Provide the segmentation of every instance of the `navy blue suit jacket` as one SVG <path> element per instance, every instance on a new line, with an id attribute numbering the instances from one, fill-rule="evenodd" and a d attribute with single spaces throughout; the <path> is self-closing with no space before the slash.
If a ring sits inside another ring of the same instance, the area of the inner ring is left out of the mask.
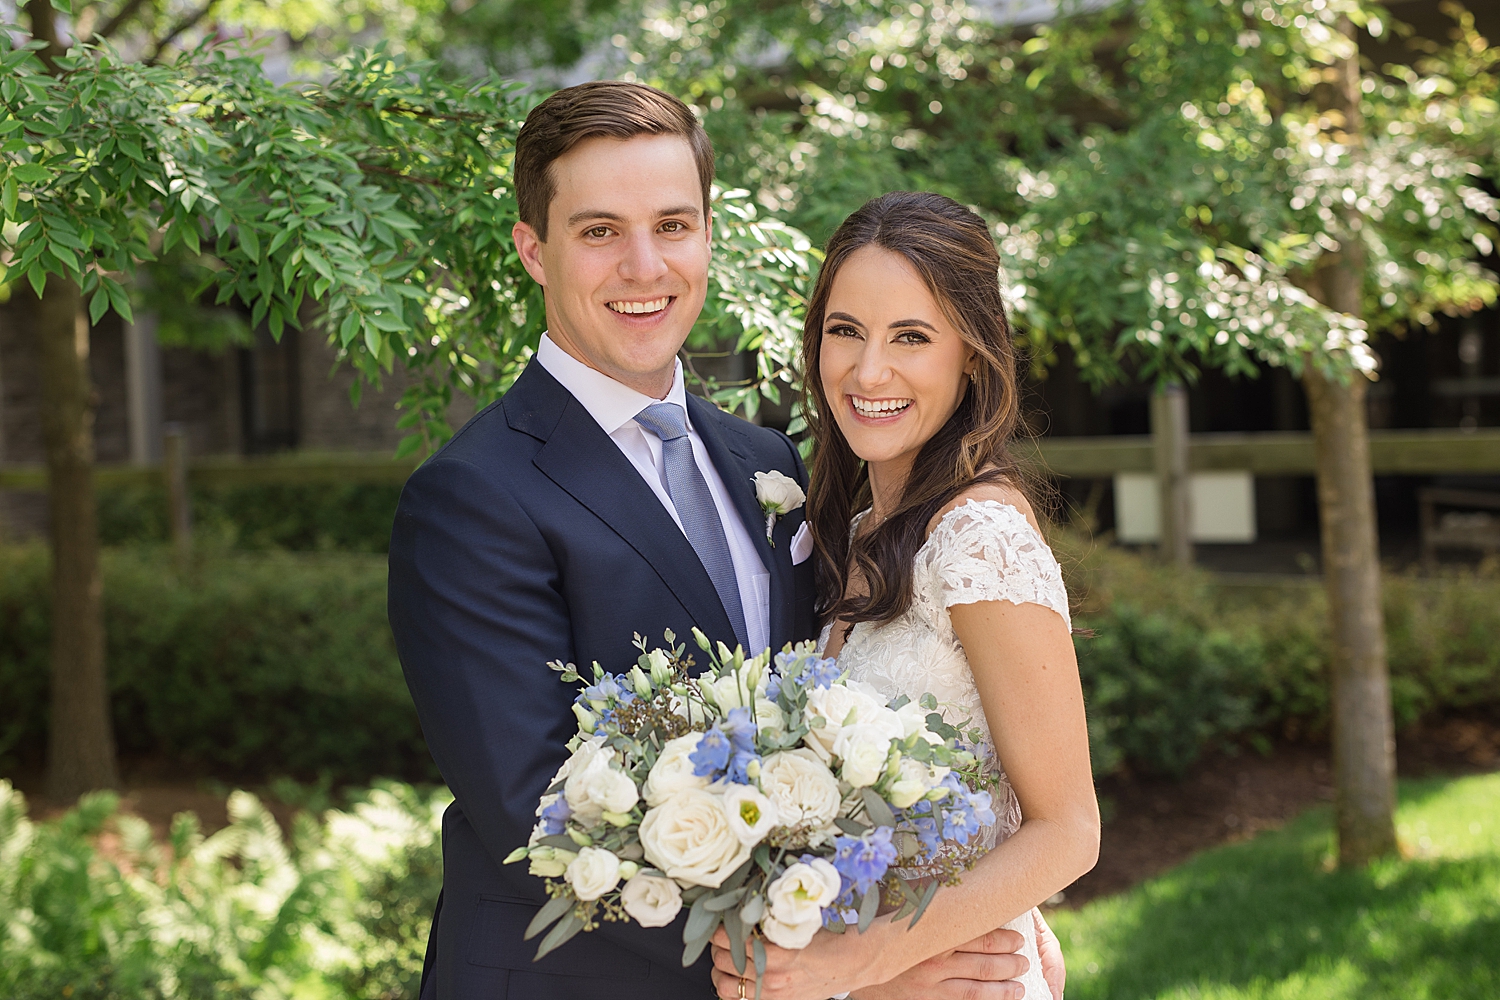
<path id="1" fill-rule="evenodd" d="M 390 546 L 389 616 L 401 662 L 432 754 L 455 797 L 443 823 L 444 881 L 424 969 L 423 1000 L 635 998 L 701 1000 L 713 994 L 707 960 L 682 968 L 682 922 L 658 930 L 608 922 L 534 963 L 537 939 L 524 943 L 521 934 L 546 896 L 524 863 L 502 866 L 501 859 L 528 840 L 538 799 L 567 754 L 564 744 L 577 728 L 570 706 L 576 692 L 545 665 L 554 658 L 621 672 L 635 662 L 634 632 L 659 644 L 666 628 L 691 645 L 691 627 L 734 646 L 733 631 L 709 577 L 682 532 L 640 475 L 580 403 L 539 364 L 530 364 L 504 399 L 481 412 L 410 478 L 402 494 Z M 802 522 L 802 509 L 779 519 L 770 545 L 752 485 L 754 472 L 778 470 L 806 486 L 806 472 L 791 441 L 777 431 L 757 427 L 689 395 L 690 417 L 770 572 L 770 635 L 773 648 L 813 635 L 811 559 L 793 568 L 789 540 Z"/>

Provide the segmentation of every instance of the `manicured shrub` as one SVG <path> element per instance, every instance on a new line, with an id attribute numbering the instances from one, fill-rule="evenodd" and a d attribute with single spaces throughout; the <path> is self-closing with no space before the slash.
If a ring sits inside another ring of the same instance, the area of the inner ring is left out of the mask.
<path id="1" fill-rule="evenodd" d="M 144 820 L 117 811 L 117 797 L 95 792 L 58 820 L 36 825 L 27 819 L 23 797 L 0 779 L 0 955 L 0 995 L 10 1000 L 139 1000 L 313 997 L 335 1000 L 416 998 L 428 930 L 441 879 L 440 817 L 451 795 L 386 781 L 354 797 L 348 809 L 298 816 L 290 843 L 260 800 L 243 791 L 229 796 L 230 826 L 205 838 L 191 812 L 177 815 L 165 843 L 157 843 Z"/>
<path id="2" fill-rule="evenodd" d="M 111 551 L 104 560 L 107 657 L 117 741 L 125 753 L 151 753 L 210 768 L 225 775 L 318 774 L 362 782 L 377 774 L 429 780 L 436 778 L 393 647 L 385 612 L 385 559 L 346 555 L 219 555 L 184 573 L 177 573 L 163 552 Z M 39 548 L 0 551 L 0 755 L 38 760 L 46 741 L 48 682 L 47 558 Z"/>

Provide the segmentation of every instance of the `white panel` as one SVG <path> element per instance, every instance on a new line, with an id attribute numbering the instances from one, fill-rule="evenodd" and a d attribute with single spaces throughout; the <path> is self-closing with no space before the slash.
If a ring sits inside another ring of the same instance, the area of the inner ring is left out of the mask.
<path id="1" fill-rule="evenodd" d="M 1193 541 L 1212 543 L 1248 543 L 1256 540 L 1256 525 L 1253 475 L 1247 471 L 1193 473 L 1191 479 L 1191 533 Z"/>
<path id="2" fill-rule="evenodd" d="M 1256 529 L 1253 475 L 1247 471 L 1193 473 L 1190 480 L 1191 534 L 1193 542 L 1216 543 L 1246 543 L 1255 541 Z M 1120 473 L 1113 478 L 1117 540 L 1129 544 L 1154 543 L 1159 540 L 1159 505 L 1156 476 L 1149 473 Z"/>
<path id="3" fill-rule="evenodd" d="M 1160 532 L 1158 493 L 1156 476 L 1145 473 L 1121 473 L 1114 476 L 1114 499 L 1117 540 L 1127 544 L 1152 543 L 1158 541 Z"/>

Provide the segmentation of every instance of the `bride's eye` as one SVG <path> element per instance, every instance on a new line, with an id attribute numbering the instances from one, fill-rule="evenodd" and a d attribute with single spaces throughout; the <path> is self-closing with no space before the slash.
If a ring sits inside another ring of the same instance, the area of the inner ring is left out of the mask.
<path id="1" fill-rule="evenodd" d="M 853 327 L 846 325 L 831 326 L 825 330 L 825 335 L 841 337 L 860 337 L 859 331 Z"/>
<path id="2" fill-rule="evenodd" d="M 925 344 L 931 342 L 931 338 L 925 334 L 914 330 L 908 330 L 900 332 L 895 338 L 897 342 L 907 344 Z"/>

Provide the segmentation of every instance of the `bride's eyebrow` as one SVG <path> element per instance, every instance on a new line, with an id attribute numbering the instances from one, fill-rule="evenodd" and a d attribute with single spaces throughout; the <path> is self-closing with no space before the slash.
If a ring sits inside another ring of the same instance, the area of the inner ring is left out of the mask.
<path id="1" fill-rule="evenodd" d="M 920 319 L 912 318 L 892 322 L 887 329 L 894 329 L 915 326 L 925 328 L 934 332 L 938 332 L 937 328 L 932 324 Z"/>
<path id="2" fill-rule="evenodd" d="M 855 317 L 849 314 L 841 312 L 832 312 L 827 315 L 827 320 L 835 320 L 850 323 L 862 327 L 865 325 Z"/>

